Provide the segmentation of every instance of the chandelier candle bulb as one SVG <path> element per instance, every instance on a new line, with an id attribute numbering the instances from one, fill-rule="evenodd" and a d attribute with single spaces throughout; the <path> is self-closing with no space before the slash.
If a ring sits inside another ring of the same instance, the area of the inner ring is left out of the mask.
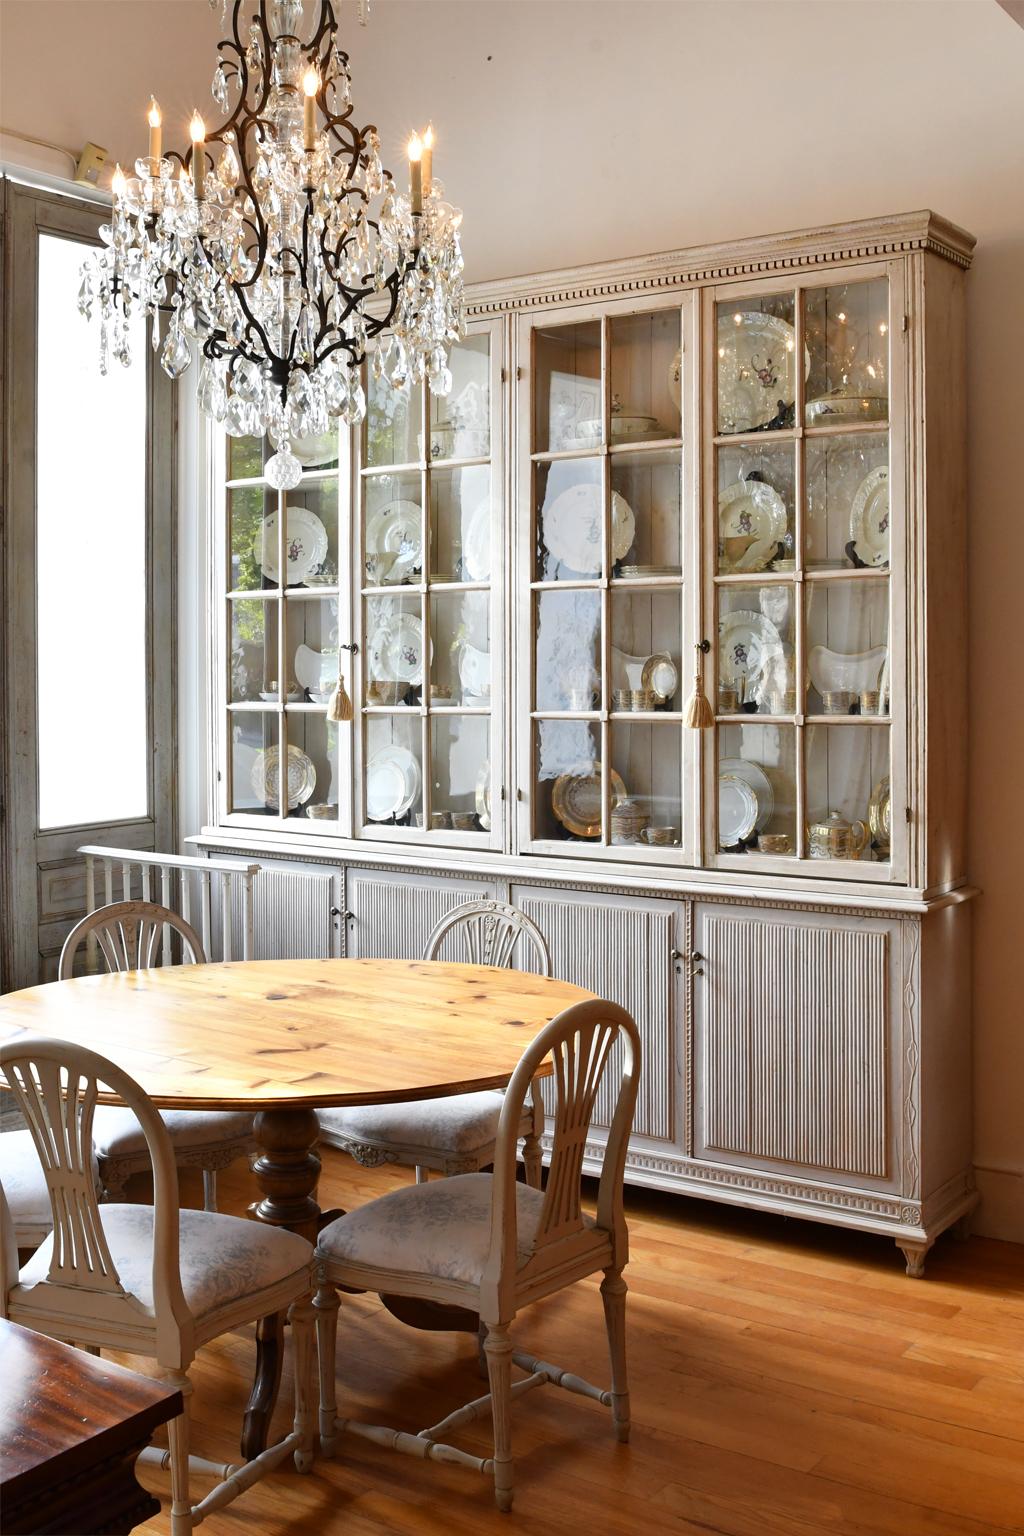
<path id="1" fill-rule="evenodd" d="M 432 180 L 432 166 L 434 139 L 432 124 L 428 124 L 422 139 L 422 192 L 429 197 Z"/>
<path id="2" fill-rule="evenodd" d="M 315 117 L 316 97 L 319 87 L 319 76 L 315 67 L 311 66 L 303 74 L 304 104 L 304 147 L 306 151 L 313 151 L 316 144 L 316 121 Z"/>
<path id="3" fill-rule="evenodd" d="M 119 163 L 117 163 L 113 174 L 111 186 L 112 194 L 115 199 L 119 199 L 124 196 L 127 186 L 127 179 Z"/>
<path id="4" fill-rule="evenodd" d="M 149 158 L 153 161 L 159 161 L 162 156 L 162 118 L 160 108 L 154 97 L 152 97 L 147 117 L 149 126 Z"/>
<path id="5" fill-rule="evenodd" d="M 418 135 L 413 135 L 409 142 L 408 149 L 408 154 L 410 165 L 410 199 L 412 216 L 416 217 L 422 215 L 422 200 L 423 190 L 422 167 L 423 143 Z"/>
<path id="6" fill-rule="evenodd" d="M 192 172 L 195 196 L 197 201 L 203 201 L 205 186 L 205 125 L 197 110 L 194 110 L 190 124 L 190 134 L 192 142 Z"/>

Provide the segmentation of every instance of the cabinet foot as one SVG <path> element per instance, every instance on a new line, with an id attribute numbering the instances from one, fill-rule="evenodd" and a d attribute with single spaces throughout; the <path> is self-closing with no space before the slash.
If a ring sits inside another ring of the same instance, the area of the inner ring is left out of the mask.
<path id="1" fill-rule="evenodd" d="M 898 1242 L 897 1246 L 903 1254 L 906 1261 L 906 1274 L 912 1278 L 923 1278 L 924 1274 L 926 1257 L 932 1245 L 931 1241 L 926 1242 Z"/>

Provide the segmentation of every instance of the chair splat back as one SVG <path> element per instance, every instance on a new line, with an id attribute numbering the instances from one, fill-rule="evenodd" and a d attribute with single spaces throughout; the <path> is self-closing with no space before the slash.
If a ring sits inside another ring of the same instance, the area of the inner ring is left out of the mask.
<path id="1" fill-rule="evenodd" d="M 464 963 L 506 968 L 512 965 L 515 948 L 521 939 L 537 973 L 548 977 L 551 973 L 550 955 L 542 934 L 530 917 L 511 906 L 491 899 L 482 899 L 460 905 L 444 916 L 431 932 L 424 949 L 423 960 L 436 960 L 446 937 L 458 942 L 459 957 Z"/>
<path id="2" fill-rule="evenodd" d="M 158 1330 L 165 1339 L 179 1337 L 192 1324 L 179 1275 L 179 1206 L 177 1173 L 170 1136 L 159 1114 L 139 1085 L 116 1065 L 84 1047 L 66 1041 L 27 1037 L 5 1045 L 0 1052 L 0 1072 L 15 1096 L 33 1138 L 47 1183 L 53 1222 L 53 1246 L 46 1284 L 82 1292 L 107 1293 L 103 1314 L 112 1322 L 120 1315 L 128 1322 L 137 1319 L 138 1307 L 118 1276 L 100 1218 L 92 1156 L 92 1124 L 101 1084 L 128 1106 L 139 1120 L 150 1153 L 153 1175 L 152 1289 Z"/>
<path id="3" fill-rule="evenodd" d="M 86 916 L 69 932 L 61 953 L 58 974 L 61 981 L 73 975 L 76 954 L 83 943 L 91 937 L 95 940 L 109 972 L 120 972 L 147 969 L 155 965 L 167 930 L 179 937 L 183 960 L 202 964 L 206 958 L 201 940 L 191 925 L 170 909 L 156 903 L 140 901 L 126 901 L 101 907 Z"/>

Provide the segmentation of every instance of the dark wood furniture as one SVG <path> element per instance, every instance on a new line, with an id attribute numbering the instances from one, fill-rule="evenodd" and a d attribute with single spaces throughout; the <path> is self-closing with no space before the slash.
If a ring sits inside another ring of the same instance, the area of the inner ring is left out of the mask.
<path id="1" fill-rule="evenodd" d="M 134 1462 L 158 1426 L 182 1412 L 182 1396 L 157 1381 L 0 1319 L 0 1528 L 5 1536 L 35 1533 L 120 1536 L 160 1511 L 160 1503 L 135 1480 Z"/>

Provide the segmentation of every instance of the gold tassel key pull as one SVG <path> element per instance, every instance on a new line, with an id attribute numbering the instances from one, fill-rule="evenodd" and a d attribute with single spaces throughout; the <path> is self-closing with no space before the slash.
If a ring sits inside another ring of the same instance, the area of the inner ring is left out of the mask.
<path id="1" fill-rule="evenodd" d="M 686 707 L 683 718 L 684 727 L 696 730 L 710 729 L 714 723 L 714 713 L 704 691 L 703 682 L 703 665 L 704 657 L 710 650 L 710 642 L 704 639 L 695 646 L 698 654 L 693 691 Z"/>
<path id="2" fill-rule="evenodd" d="M 349 650 L 354 654 L 358 648 L 354 645 L 343 645 L 339 648 L 338 667 L 338 682 L 328 701 L 327 712 L 327 720 L 336 723 L 350 723 L 354 716 L 352 701 L 346 689 L 343 674 L 343 651 Z"/>

